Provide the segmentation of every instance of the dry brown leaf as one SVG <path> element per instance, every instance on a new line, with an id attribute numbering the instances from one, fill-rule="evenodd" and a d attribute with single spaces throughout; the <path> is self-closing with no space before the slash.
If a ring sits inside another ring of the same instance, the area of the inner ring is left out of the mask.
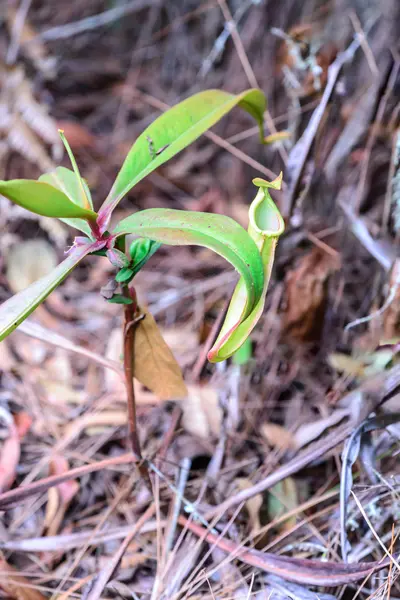
<path id="1" fill-rule="evenodd" d="M 68 404 L 75 404 L 77 405 L 86 403 L 87 395 L 85 391 L 81 390 L 76 390 L 69 384 L 60 381 L 56 381 L 49 377 L 47 372 L 44 374 L 39 376 L 38 380 L 46 395 L 49 402 L 57 405 Z"/>
<path id="2" fill-rule="evenodd" d="M 52 79 L 56 76 L 56 59 L 48 55 L 48 51 L 46 46 L 40 38 L 37 32 L 25 17 L 22 28 L 19 35 L 19 43 L 23 52 L 32 62 L 36 69 L 42 73 L 45 78 Z M 17 8 L 8 3 L 6 15 L 6 22 L 10 36 L 12 36 L 15 22 L 18 14 Z"/>
<path id="3" fill-rule="evenodd" d="M 362 358 L 355 358 L 351 356 L 341 353 L 333 353 L 328 356 L 328 362 L 335 370 L 340 371 L 350 376 L 355 377 L 363 377 L 365 374 L 365 367 L 366 365 Z"/>
<path id="4" fill-rule="evenodd" d="M 48 489 L 48 499 L 46 507 L 45 520 L 44 525 L 48 536 L 56 535 L 59 531 L 65 514 L 72 499 L 79 492 L 79 484 L 75 479 L 60 483 L 56 487 Z M 50 463 L 50 475 L 61 475 L 65 473 L 69 470 L 69 466 L 68 462 L 62 455 L 54 455 Z"/>
<path id="5" fill-rule="evenodd" d="M 197 332 L 190 327 L 176 326 L 177 327 L 160 328 L 160 330 L 164 340 L 172 352 L 179 362 L 179 364 L 184 366 L 193 362 L 197 356 L 199 344 L 199 337 Z"/>
<path id="6" fill-rule="evenodd" d="M 393 289 L 394 297 L 390 304 L 383 314 L 383 336 L 385 340 L 390 340 L 400 338 L 400 259 L 397 259 L 394 264 L 389 282 L 391 290 Z"/>
<path id="7" fill-rule="evenodd" d="M 345 409 L 337 409 L 332 414 L 327 417 L 301 425 L 294 434 L 294 445 L 296 449 L 299 449 L 310 442 L 318 438 L 325 430 L 342 421 L 345 417 L 349 416 L 349 411 L 346 407 Z"/>
<path id="8" fill-rule="evenodd" d="M 115 427 L 127 425 L 127 414 L 125 410 L 112 410 L 99 413 L 94 413 L 85 415 L 77 419 L 72 423 L 66 427 L 65 432 L 66 437 L 77 437 L 84 429 L 88 435 L 103 432 L 106 427 Z"/>
<path id="9" fill-rule="evenodd" d="M 12 485 L 16 476 L 16 472 L 20 457 L 20 440 L 17 428 L 13 421 L 9 427 L 9 436 L 2 445 L 0 457 L 0 493 L 2 493 L 10 488 Z"/>
<path id="10" fill-rule="evenodd" d="M 117 362 L 121 365 L 121 374 L 120 374 L 108 368 L 105 372 L 105 384 L 107 392 L 114 394 L 123 399 L 126 397 L 126 391 L 122 369 L 122 355 L 123 351 L 122 336 L 122 330 L 119 328 L 114 328 L 108 338 L 106 353 L 106 359 L 107 359 Z M 156 404 L 160 402 L 160 398 L 151 392 L 145 390 L 138 380 L 134 380 L 135 396 L 137 404 Z"/>
<path id="11" fill-rule="evenodd" d="M 181 370 L 172 352 L 164 340 L 156 323 L 152 315 L 148 312 L 144 311 L 145 317 L 138 322 L 135 327 L 134 346 L 134 377 L 155 394 L 162 400 L 181 399 L 187 396 L 187 389 L 182 376 Z"/>
<path id="12" fill-rule="evenodd" d="M 63 151 L 63 147 L 56 124 L 47 112 L 46 108 L 36 101 L 33 93 L 31 84 L 26 78 L 24 70 L 21 66 L 8 66 L 0 61 L 0 85 L 2 92 L 0 107 L 0 132 L 6 146 L 18 152 L 45 171 L 53 169 L 54 165 L 48 154 L 44 142 L 51 144 L 53 157 L 57 161 L 61 159 Z"/>
<path id="13" fill-rule="evenodd" d="M 327 287 L 330 275 L 339 268 L 339 262 L 329 254 L 315 247 L 310 253 L 303 257 L 295 270 L 288 273 L 286 280 L 286 290 L 287 304 L 283 322 L 284 330 L 294 338 L 303 341 L 314 341 L 319 339 L 323 327 L 327 295 Z"/>
<path id="14" fill-rule="evenodd" d="M 122 366 L 122 355 L 123 351 L 122 334 L 121 328 L 116 328 L 111 331 L 108 337 L 105 356 L 106 359 L 118 362 Z M 107 369 L 104 374 L 105 380 L 105 385 L 107 392 L 114 393 L 123 397 L 125 396 L 125 385 L 123 375 L 109 369 Z"/>
<path id="15" fill-rule="evenodd" d="M 57 255 L 53 248 L 49 243 L 42 239 L 35 239 L 22 242 L 10 249 L 7 258 L 7 277 L 10 288 L 14 293 L 18 293 L 40 278 L 48 274 L 56 267 L 58 262 Z"/>
<path id="16" fill-rule="evenodd" d="M 20 440 L 22 440 L 31 428 L 33 420 L 31 416 L 26 412 L 22 411 L 14 415 L 14 422 L 17 429 L 18 435 Z"/>
<path id="17" fill-rule="evenodd" d="M 251 527 L 251 533 L 255 534 L 259 531 L 261 527 L 260 518 L 260 511 L 263 503 L 263 499 L 262 494 L 257 494 L 250 498 L 245 502 L 245 506 L 247 510 Z M 237 478 L 235 481 L 240 491 L 248 489 L 254 486 L 250 479 L 244 478 Z"/>
<path id="18" fill-rule="evenodd" d="M 283 427 L 279 425 L 274 423 L 267 422 L 262 424 L 260 430 L 262 435 L 265 439 L 268 444 L 274 448 L 280 451 L 287 451 L 290 447 L 292 450 L 295 446 L 295 442 L 294 437 L 292 432 Z"/>
<path id="19" fill-rule="evenodd" d="M 18 600 L 47 600 L 46 597 L 36 590 L 34 588 L 31 581 L 19 574 L 17 570 L 8 563 L 7 561 L 0 557 L 0 588 L 11 598 Z"/>
<path id="20" fill-rule="evenodd" d="M 189 386 L 188 395 L 182 403 L 182 408 L 183 412 L 182 419 L 182 424 L 185 430 L 201 438 L 206 439 L 211 435 L 218 436 L 220 431 L 222 416 L 222 411 L 218 399 L 218 394 L 216 390 L 210 386 Z"/>
<path id="21" fill-rule="evenodd" d="M 0 456 L 0 493 L 10 489 L 15 479 L 17 468 L 19 463 L 21 450 L 20 443 L 29 430 L 32 424 L 32 420 L 28 413 L 22 412 L 13 417 L 9 425 L 9 435 L 2 446 Z"/>

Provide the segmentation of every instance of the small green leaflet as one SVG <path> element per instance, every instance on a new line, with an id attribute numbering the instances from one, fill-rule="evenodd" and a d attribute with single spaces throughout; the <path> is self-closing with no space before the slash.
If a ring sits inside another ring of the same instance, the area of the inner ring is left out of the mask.
<path id="1" fill-rule="evenodd" d="M 86 208 L 79 184 L 79 183 L 74 172 L 67 168 L 60 166 L 55 169 L 55 170 L 40 176 L 39 181 L 45 182 L 57 188 L 69 197 L 70 200 L 81 207 Z M 87 222 L 83 219 L 61 218 L 61 220 L 68 225 L 77 229 L 85 233 L 86 235 L 91 236 L 91 230 Z M 86 196 L 89 200 L 90 208 L 93 209 L 93 204 L 91 198 L 90 191 L 85 180 L 81 179 L 86 191 Z"/>
<path id="2" fill-rule="evenodd" d="M 16 204 L 34 213 L 44 216 L 62 218 L 80 218 L 92 221 L 96 221 L 97 215 L 94 211 L 83 208 L 75 203 L 65 194 L 61 190 L 46 182 L 22 179 L 20 180 L 0 181 L 0 193 Z"/>

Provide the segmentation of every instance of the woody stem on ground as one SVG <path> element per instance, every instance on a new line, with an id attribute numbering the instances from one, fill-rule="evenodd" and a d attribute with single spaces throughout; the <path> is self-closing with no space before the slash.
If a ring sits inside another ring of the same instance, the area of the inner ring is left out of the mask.
<path id="1" fill-rule="evenodd" d="M 137 424 L 136 404 L 134 386 L 134 345 L 135 329 L 137 324 L 141 317 L 138 313 L 138 306 L 136 300 L 136 295 L 133 289 L 129 290 L 128 286 L 123 286 L 123 295 L 133 300 L 132 303 L 124 305 L 124 338 L 123 345 L 124 367 L 125 383 L 127 395 L 129 441 L 134 455 L 138 461 L 138 468 L 147 485 L 151 485 L 148 469 L 146 464 L 142 460 Z"/>

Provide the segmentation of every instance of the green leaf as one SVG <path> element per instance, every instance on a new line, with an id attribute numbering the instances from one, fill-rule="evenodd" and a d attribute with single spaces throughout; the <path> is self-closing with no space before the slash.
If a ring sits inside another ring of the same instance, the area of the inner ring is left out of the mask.
<path id="1" fill-rule="evenodd" d="M 0 341 L 10 334 L 23 321 L 31 314 L 64 279 L 91 250 L 93 245 L 83 246 L 85 247 L 74 248 L 66 259 L 47 275 L 41 278 L 22 291 L 11 297 L 0 305 Z"/>
<path id="2" fill-rule="evenodd" d="M 81 207 L 85 208 L 80 190 L 80 187 L 74 172 L 64 167 L 60 166 L 53 171 L 39 176 L 39 181 L 47 183 L 60 190 L 71 199 L 70 200 Z M 85 220 L 81 219 L 61 218 L 60 220 L 64 222 L 68 225 L 77 229 L 85 233 L 90 236 L 92 235 L 91 229 Z M 90 204 L 90 208 L 93 209 L 93 205 L 90 194 L 90 191 L 85 180 L 82 180 Z"/>
<path id="3" fill-rule="evenodd" d="M 82 206 L 87 209 L 92 209 L 93 207 L 90 192 L 86 183 L 83 179 L 80 174 L 79 168 L 76 161 L 71 148 L 64 134 L 63 130 L 59 129 L 58 131 L 62 141 L 65 147 L 71 162 L 76 180 L 77 187 L 78 191 L 79 201 L 78 203 Z"/>
<path id="4" fill-rule="evenodd" d="M 242 318 L 243 310 L 247 303 L 246 283 L 242 278 L 238 283 L 234 292 L 223 326 L 215 343 L 208 355 L 208 359 L 212 362 L 222 361 L 228 358 L 241 347 L 255 326 L 262 314 L 274 259 L 276 245 L 279 237 L 284 232 L 284 221 L 278 209 L 271 198 L 268 188 L 280 189 L 282 180 L 282 174 L 271 183 L 259 178 L 253 180 L 254 184 L 258 186 L 259 190 L 249 209 L 249 223 L 248 232 L 257 246 L 261 255 L 264 271 L 264 283 L 262 292 L 251 312 L 244 321 Z"/>
<path id="5" fill-rule="evenodd" d="M 148 239 L 143 238 L 134 240 L 130 246 L 129 251 L 132 261 L 133 276 L 137 274 L 160 247 L 161 243 Z"/>
<path id="6" fill-rule="evenodd" d="M 233 355 L 233 362 L 235 365 L 242 366 L 247 365 L 250 361 L 252 357 L 252 351 L 253 351 L 251 339 L 247 337 L 244 342 Z"/>
<path id="7" fill-rule="evenodd" d="M 115 280 L 119 283 L 128 283 L 133 279 L 134 275 L 134 271 L 129 267 L 123 267 L 116 275 Z"/>
<path id="8" fill-rule="evenodd" d="M 111 213 L 120 200 L 128 193 L 130 189 L 146 176 L 190 144 L 211 127 L 233 108 L 238 105 L 252 115 L 260 126 L 260 133 L 262 138 L 263 113 L 266 105 L 264 94 L 259 89 L 250 89 L 238 95 L 234 95 L 220 90 L 207 90 L 194 95 L 176 105 L 157 118 L 138 138 L 128 154 L 107 198 L 99 212 L 101 220 L 101 230 L 104 231 L 107 227 Z"/>
<path id="9" fill-rule="evenodd" d="M 141 211 L 130 216 L 120 222 L 113 232 L 115 236 L 131 234 L 148 238 L 157 242 L 172 245 L 200 245 L 211 249 L 229 261 L 241 275 L 244 288 L 244 300 L 240 319 L 245 318 L 249 315 L 259 300 L 263 291 L 264 273 L 260 254 L 255 243 L 247 232 L 236 222 L 227 216 L 170 209 L 160 209 L 155 208 Z"/>
<path id="10" fill-rule="evenodd" d="M 120 294 L 114 294 L 112 297 L 107 299 L 107 302 L 114 304 L 127 305 L 133 304 L 133 300 Z"/>
<path id="11" fill-rule="evenodd" d="M 65 193 L 48 183 L 41 181 L 30 180 L 20 179 L 22 180 L 0 181 L 0 193 L 16 204 L 34 213 L 49 217 L 66 218 L 64 217 L 80 218 L 95 221 L 97 217 L 96 213 L 91 210 L 83 208 L 74 203 Z"/>

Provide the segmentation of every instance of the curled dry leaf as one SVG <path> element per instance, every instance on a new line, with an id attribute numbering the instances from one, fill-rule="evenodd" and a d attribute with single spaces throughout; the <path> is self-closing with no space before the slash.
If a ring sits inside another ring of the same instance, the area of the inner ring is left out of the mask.
<path id="1" fill-rule="evenodd" d="M 105 373 L 105 384 L 107 392 L 114 394 L 123 400 L 126 396 L 126 391 L 123 372 L 123 354 L 122 333 L 121 328 L 115 328 L 109 336 L 106 351 L 106 360 L 110 361 L 114 364 L 121 366 L 121 374 L 115 370 L 107 369 Z M 134 381 L 135 393 L 135 397 L 137 404 L 156 404 L 160 402 L 160 398 L 153 393 L 145 390 L 140 382 L 136 380 Z"/>
<path id="2" fill-rule="evenodd" d="M 187 396 L 187 389 L 182 376 L 181 370 L 172 352 L 164 340 L 156 323 L 152 315 L 146 311 L 142 311 L 145 316 L 135 325 L 134 348 L 134 377 L 161 399 L 166 400 L 181 399 Z"/>
<path id="3" fill-rule="evenodd" d="M 0 557 L 0 588 L 11 598 L 17 600 L 47 600 L 45 596 L 35 589 L 31 581 L 24 577 L 4 559 Z"/>
<path id="4" fill-rule="evenodd" d="M 295 270 L 289 272 L 286 279 L 287 299 L 287 304 L 283 322 L 284 330 L 292 337 L 300 341 L 314 341 L 319 339 L 323 327 L 327 296 L 328 283 L 330 275 L 339 268 L 339 261 L 318 248 L 314 248 L 311 252 L 303 257 Z"/>
<path id="5" fill-rule="evenodd" d="M 245 506 L 249 516 L 249 522 L 251 527 L 251 531 L 254 535 L 258 532 L 261 526 L 260 519 L 260 512 L 263 502 L 263 498 L 261 494 L 257 494 L 250 498 L 245 502 Z M 237 478 L 235 482 L 240 491 L 253 487 L 253 483 L 249 479 L 245 478 Z"/>
<path id="6" fill-rule="evenodd" d="M 219 435 L 222 417 L 222 411 L 219 405 L 218 394 L 216 390 L 210 386 L 189 386 L 188 394 L 182 403 L 182 408 L 183 412 L 182 419 L 182 424 L 185 430 L 192 434 L 204 439 L 208 439 L 210 435 L 217 436 Z"/>
<path id="7" fill-rule="evenodd" d="M 267 422 L 262 424 L 260 430 L 262 435 L 268 444 L 279 451 L 283 452 L 289 449 L 295 449 L 295 443 L 293 433 L 283 427 L 279 425 L 274 423 Z"/>
<path id="8" fill-rule="evenodd" d="M 20 441 L 17 429 L 13 421 L 9 427 L 9 435 L 3 444 L 0 456 L 0 493 L 8 490 L 12 485 L 16 476 L 16 472 L 20 457 Z"/>
<path id="9" fill-rule="evenodd" d="M 383 314 L 383 334 L 385 340 L 397 339 L 400 338 L 400 259 L 397 259 L 393 267 L 389 284 L 390 284 L 391 290 L 393 297 L 389 305 Z"/>
<path id="10" fill-rule="evenodd" d="M 0 455 L 0 493 L 10 489 L 15 479 L 20 456 L 20 442 L 29 430 L 32 423 L 31 417 L 26 413 L 21 413 L 18 415 L 14 416 L 9 425 L 9 435 L 3 444 Z"/>
<path id="11" fill-rule="evenodd" d="M 50 273 L 56 267 L 58 262 L 56 253 L 51 245 L 44 240 L 38 239 L 21 242 L 10 249 L 7 259 L 7 277 L 10 288 L 14 293 L 18 293 L 42 277 Z"/>
<path id="12" fill-rule="evenodd" d="M 59 530 L 69 505 L 74 496 L 79 492 L 79 483 L 75 480 L 69 480 L 59 484 L 55 487 L 48 490 L 48 501 L 46 506 L 45 523 L 46 532 L 49 537 L 57 534 Z M 50 475 L 61 475 L 65 473 L 69 470 L 69 465 L 67 460 L 63 457 L 59 455 L 54 455 L 50 463 Z"/>
<path id="13" fill-rule="evenodd" d="M 329 428 L 337 424 L 345 418 L 349 416 L 349 409 L 337 409 L 332 414 L 327 417 L 301 425 L 294 434 L 294 448 L 299 449 L 317 438 Z"/>
<path id="14" fill-rule="evenodd" d="M 127 415 L 125 410 L 112 410 L 103 412 L 87 414 L 77 419 L 66 427 L 65 434 L 67 438 L 71 439 L 75 438 L 85 430 L 88 435 L 103 432 L 105 428 L 123 426 L 127 424 Z"/>
<path id="15" fill-rule="evenodd" d="M 44 106 L 38 103 L 35 99 L 30 81 L 26 78 L 24 70 L 21 66 L 8 66 L 0 61 L 0 84 L 2 88 L 2 100 L 1 107 L 2 117 L 0 125 L 0 132 L 7 146 L 23 155 L 27 159 L 36 164 L 44 171 L 51 170 L 54 165 L 48 155 L 44 142 L 51 145 L 54 159 L 61 160 L 63 149 L 56 125 Z"/>

